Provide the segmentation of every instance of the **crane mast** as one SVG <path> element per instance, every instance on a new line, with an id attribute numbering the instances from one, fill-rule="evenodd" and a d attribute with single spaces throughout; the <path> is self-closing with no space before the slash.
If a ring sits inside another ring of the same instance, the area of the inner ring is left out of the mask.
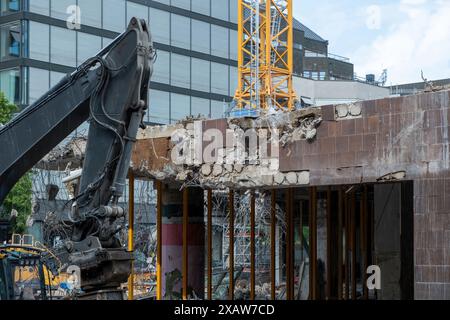
<path id="1" fill-rule="evenodd" d="M 294 90 L 292 77 L 293 71 L 293 15 L 292 0 L 238 0 L 238 87 L 235 93 L 234 101 L 237 112 L 248 111 L 256 113 L 272 111 L 290 111 L 294 109 L 298 99 Z"/>

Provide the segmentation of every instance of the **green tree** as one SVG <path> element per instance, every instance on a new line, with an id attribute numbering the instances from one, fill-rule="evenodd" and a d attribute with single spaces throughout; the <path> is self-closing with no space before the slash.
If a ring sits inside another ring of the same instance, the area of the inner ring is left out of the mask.
<path id="1" fill-rule="evenodd" d="M 0 92 L 0 124 L 5 124 L 10 121 L 14 112 L 18 111 L 18 109 L 16 105 L 10 103 L 6 97 L 3 92 Z"/>
<path id="2" fill-rule="evenodd" d="M 31 214 L 32 206 L 32 185 L 31 174 L 29 172 L 19 180 L 3 202 L 0 216 L 9 218 L 9 217 L 13 209 L 19 212 L 12 230 L 16 233 L 24 233 L 26 230 L 26 221 Z M 5 96 L 3 92 L 0 92 L 0 124 L 4 125 L 10 121 L 13 115 L 13 113 L 18 111 L 17 105 L 11 104 Z"/>

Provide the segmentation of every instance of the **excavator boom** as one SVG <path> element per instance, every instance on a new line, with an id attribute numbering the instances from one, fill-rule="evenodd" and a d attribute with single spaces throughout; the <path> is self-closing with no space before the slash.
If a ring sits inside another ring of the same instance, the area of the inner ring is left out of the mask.
<path id="1" fill-rule="evenodd" d="M 92 296 L 104 298 L 119 297 L 108 293 L 116 290 L 129 275 L 132 255 L 124 250 L 116 235 L 122 226 L 115 224 L 116 220 L 125 216 L 125 209 L 118 207 L 118 200 L 123 194 L 130 161 L 132 147 L 148 106 L 149 83 L 153 68 L 154 51 L 149 30 L 145 22 L 132 17 L 128 29 L 94 57 L 90 58 L 46 93 L 37 101 L 0 129 L 0 205 L 16 182 L 27 172 L 85 121 L 89 121 L 89 130 L 86 151 L 78 194 L 73 201 L 69 216 L 72 223 L 71 239 L 64 239 L 64 245 L 60 250 L 61 256 L 65 257 L 67 265 L 75 265 L 81 267 L 81 288 Z"/>

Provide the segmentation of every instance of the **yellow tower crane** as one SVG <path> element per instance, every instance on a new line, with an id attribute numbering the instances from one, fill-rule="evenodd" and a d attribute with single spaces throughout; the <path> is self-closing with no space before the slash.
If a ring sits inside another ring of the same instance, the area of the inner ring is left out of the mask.
<path id="1" fill-rule="evenodd" d="M 289 111 L 294 110 L 298 100 L 293 88 L 293 82 L 292 78 L 293 68 L 293 0 L 238 0 L 238 87 L 234 96 L 235 112 L 243 114 L 247 111 L 253 113 L 276 111 Z"/>

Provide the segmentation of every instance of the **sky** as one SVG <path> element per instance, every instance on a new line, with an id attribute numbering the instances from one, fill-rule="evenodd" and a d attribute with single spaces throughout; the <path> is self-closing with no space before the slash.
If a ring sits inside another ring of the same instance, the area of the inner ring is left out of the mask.
<path id="1" fill-rule="evenodd" d="M 388 70 L 388 79 L 386 85 L 391 85 L 421 81 L 421 70 L 428 80 L 450 78 L 450 0 L 293 0 L 295 17 L 323 38 L 329 41 L 329 52 L 350 58 L 355 67 L 357 75 L 363 77 L 367 74 L 372 73 L 378 78 L 382 73 L 384 68 Z"/>

